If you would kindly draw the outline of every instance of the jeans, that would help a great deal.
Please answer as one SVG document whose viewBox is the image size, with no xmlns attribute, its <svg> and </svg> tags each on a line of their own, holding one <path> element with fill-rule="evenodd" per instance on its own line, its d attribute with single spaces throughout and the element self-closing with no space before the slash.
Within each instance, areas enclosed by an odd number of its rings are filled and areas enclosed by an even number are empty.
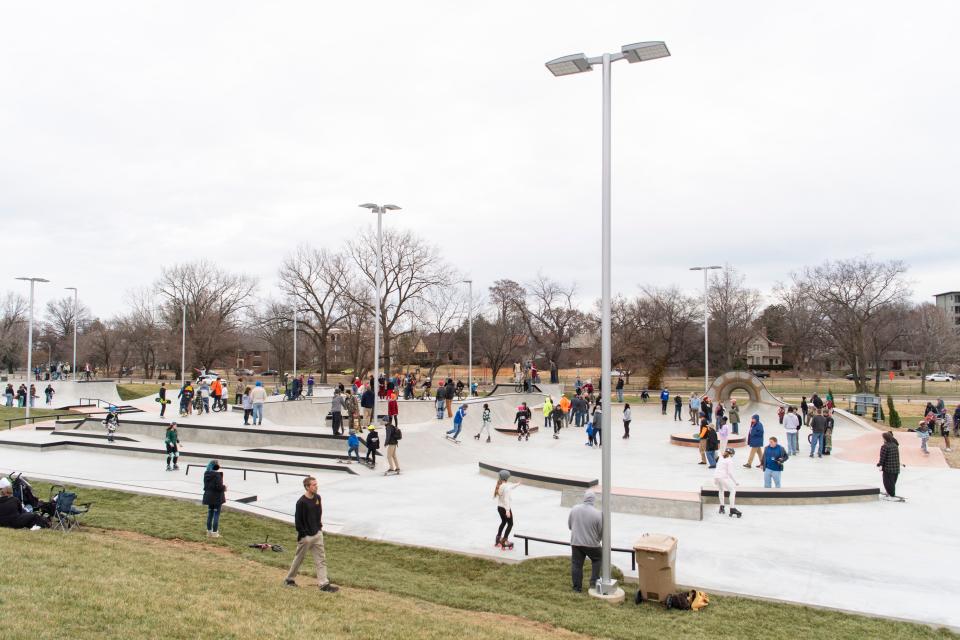
<svg viewBox="0 0 960 640">
<path fill-rule="evenodd" d="M 575 412 L 575 426 L 579 428 L 583 426 L 585 421 L 586 413 L 582 411 Z"/>
<path fill-rule="evenodd" d="M 201 398 L 202 402 L 202 407 L 204 412 L 209 413 L 210 409 L 210 405 L 209 398 L 207 397 L 203 397 Z"/>
<path fill-rule="evenodd" d="M 461 429 L 461 423 L 455 423 L 452 429 L 445 433 L 449 436 L 452 434 L 453 439 L 458 439 Z"/>
<path fill-rule="evenodd" d="M 677 421 L 681 421 L 682 419 L 682 406 L 678 405 L 675 405 L 674 420 Z"/>
<path fill-rule="evenodd" d="M 823 450 L 823 433 L 817 433 L 815 432 L 811 434 L 811 444 L 810 457 L 812 457 L 816 454 L 822 456 Z"/>
<path fill-rule="evenodd" d="M 332 414 L 332 430 L 334 435 L 340 435 L 342 430 L 342 412 L 338 411 L 334 411 Z"/>
<path fill-rule="evenodd" d="M 661 400 L 661 409 L 662 415 L 666 415 L 667 405 L 667 400 Z"/>
<path fill-rule="evenodd" d="M 617 389 L 616 391 L 617 397 L 617 401 L 619 402 L 623 402 L 623 398 L 624 394 L 623 393 L 623 389 Z"/>
<path fill-rule="evenodd" d="M 13 406 L 13 395 L 6 395 L 6 406 L 11 407 Z"/>
<path fill-rule="evenodd" d="M 254 403 L 252 411 L 253 419 L 253 424 L 262 424 L 263 410 L 263 403 Z"/>
<path fill-rule="evenodd" d="M 348 460 L 355 456 L 357 462 L 360 463 L 359 450 L 358 446 L 353 447 L 348 447 Z"/>
<path fill-rule="evenodd" d="M 795 455 L 799 453 L 799 440 L 797 432 L 787 432 L 787 447 L 789 455 Z"/>
<path fill-rule="evenodd" d="M 739 434 L 739 424 L 739 422 L 732 423 L 732 433 L 735 434 Z"/>
<path fill-rule="evenodd" d="M 715 468 L 717 461 L 717 450 L 708 450 L 705 452 L 707 458 L 709 468 Z"/>
<path fill-rule="evenodd" d="M 210 506 L 208 509 L 207 522 L 206 526 L 208 531 L 218 531 L 220 508 Z"/>
<path fill-rule="evenodd" d="M 252 409 L 245 409 L 243 410 L 244 418 L 244 425 L 248 425 L 249 424 L 249 420 L 252 413 Z"/>
<path fill-rule="evenodd" d="M 775 471 L 765 467 L 764 472 L 764 488 L 771 488 L 771 479 L 777 488 L 781 488 L 781 471 Z"/>
<path fill-rule="evenodd" d="M 583 571 L 584 560 L 588 557 L 591 561 L 591 571 L 590 586 L 595 585 L 600 576 L 601 562 L 601 547 L 571 546 L 571 574 L 573 590 L 579 592 L 582 590 Z"/>
</svg>

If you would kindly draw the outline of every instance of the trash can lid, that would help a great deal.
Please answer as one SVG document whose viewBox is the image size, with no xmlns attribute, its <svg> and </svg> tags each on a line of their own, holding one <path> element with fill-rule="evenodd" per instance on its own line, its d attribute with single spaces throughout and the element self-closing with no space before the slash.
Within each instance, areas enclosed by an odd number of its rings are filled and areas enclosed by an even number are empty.
<svg viewBox="0 0 960 640">
<path fill-rule="evenodd" d="M 634 543 L 634 550 L 668 553 L 677 547 L 677 539 L 672 536 L 664 534 L 649 533 L 645 534 Z"/>
</svg>

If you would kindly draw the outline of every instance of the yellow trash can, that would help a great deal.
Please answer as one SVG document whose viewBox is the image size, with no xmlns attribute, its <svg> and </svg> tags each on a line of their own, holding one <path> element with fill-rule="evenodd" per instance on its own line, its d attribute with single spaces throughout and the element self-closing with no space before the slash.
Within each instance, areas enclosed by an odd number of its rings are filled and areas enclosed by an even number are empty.
<svg viewBox="0 0 960 640">
<path fill-rule="evenodd" d="M 675 568 L 677 541 L 675 537 L 663 534 L 656 534 L 648 533 L 639 538 L 634 544 L 634 550 L 637 566 L 639 582 L 639 589 L 644 600 L 663 601 L 668 595 L 677 591 L 675 579 Z"/>
</svg>

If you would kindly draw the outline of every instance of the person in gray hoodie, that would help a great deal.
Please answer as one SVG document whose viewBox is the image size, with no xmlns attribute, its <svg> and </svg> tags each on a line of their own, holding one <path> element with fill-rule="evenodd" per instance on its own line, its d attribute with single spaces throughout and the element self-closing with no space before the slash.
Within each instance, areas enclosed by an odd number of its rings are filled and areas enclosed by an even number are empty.
<svg viewBox="0 0 960 640">
<path fill-rule="evenodd" d="M 584 494 L 583 502 L 573 507 L 568 515 L 568 526 L 571 532 L 571 567 L 572 587 L 575 592 L 582 592 L 583 568 L 585 558 L 589 557 L 591 561 L 591 575 L 590 584 L 594 585 L 600 576 L 601 566 L 602 524 L 602 513 L 594 507 L 596 496 L 592 490 L 587 490 Z"/>
</svg>

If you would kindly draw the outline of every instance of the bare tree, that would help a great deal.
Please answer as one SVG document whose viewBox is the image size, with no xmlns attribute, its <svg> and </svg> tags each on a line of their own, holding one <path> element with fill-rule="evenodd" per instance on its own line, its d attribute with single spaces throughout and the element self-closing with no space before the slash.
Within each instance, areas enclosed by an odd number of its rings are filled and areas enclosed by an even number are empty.
<svg viewBox="0 0 960 640">
<path fill-rule="evenodd" d="M 755 333 L 754 323 L 760 311 L 761 297 L 758 291 L 743 286 L 745 278 L 728 264 L 711 278 L 707 296 L 710 327 L 711 346 L 715 348 L 720 366 L 730 370 L 735 368 L 737 360 L 745 354 L 746 348 Z"/>
<path fill-rule="evenodd" d="M 428 349 L 428 375 L 432 378 L 443 360 L 442 355 L 450 351 L 456 341 L 458 330 L 462 325 L 468 304 L 461 290 L 452 287 L 446 290 L 435 288 L 429 289 L 420 302 L 417 319 L 424 330 L 423 337 Z"/>
<path fill-rule="evenodd" d="M 515 304 L 531 337 L 547 359 L 558 364 L 564 347 L 576 333 L 580 333 L 587 321 L 585 314 L 576 307 L 574 300 L 576 289 L 575 284 L 565 287 L 550 278 L 540 275 L 525 287 L 526 300 L 517 300 Z"/>
<path fill-rule="evenodd" d="M 117 355 L 120 350 L 120 333 L 115 320 L 102 321 L 98 318 L 92 321 L 84 335 L 87 355 L 87 359 L 95 366 L 102 366 L 105 374 L 109 375 Z"/>
<path fill-rule="evenodd" d="M 497 280 L 489 289 L 487 312 L 476 317 L 474 325 L 474 335 L 479 351 L 490 367 L 492 375 L 492 383 L 495 384 L 499 370 L 514 359 L 518 350 L 522 345 L 521 341 L 524 328 L 521 314 L 517 309 L 517 302 L 524 299 L 523 287 L 511 280 Z"/>
<path fill-rule="evenodd" d="M 345 308 L 337 293 L 348 274 L 347 262 L 342 255 L 332 255 L 324 249 L 316 249 L 302 244 L 294 254 L 285 259 L 280 270 L 281 285 L 286 294 L 297 299 L 298 329 L 302 329 L 312 342 L 320 362 L 321 384 L 328 381 L 328 358 L 329 346 L 333 332 L 344 320 Z"/>
<path fill-rule="evenodd" d="M 875 261 L 868 257 L 852 259 L 825 263 L 819 266 L 805 268 L 800 276 L 794 276 L 794 284 L 817 304 L 824 319 L 825 330 L 847 361 L 853 364 L 857 390 L 864 393 L 867 389 L 866 371 L 870 333 L 879 317 L 885 310 L 905 302 L 910 291 L 903 278 L 906 268 L 901 261 Z"/>
<path fill-rule="evenodd" d="M 291 305 L 276 301 L 267 301 L 262 308 L 250 310 L 249 329 L 253 336 L 263 341 L 277 357 L 277 369 L 282 376 L 287 366 L 288 361 L 292 363 L 293 343 L 292 337 L 293 329 L 293 309 Z"/>
<path fill-rule="evenodd" d="M 909 314 L 906 341 L 907 348 L 920 359 L 921 375 L 921 394 L 926 393 L 926 377 L 934 363 L 943 369 L 947 363 L 955 362 L 960 354 L 960 340 L 946 314 L 934 304 L 924 303 L 913 308 Z"/>
<path fill-rule="evenodd" d="M 692 346 L 700 335 L 697 329 L 699 325 L 698 320 L 701 315 L 698 302 L 675 287 L 663 288 L 643 287 L 641 297 L 636 300 L 634 313 L 643 349 L 650 364 L 651 378 L 657 378 L 668 366 L 687 366 L 691 361 Z M 648 383 L 654 387 L 658 386 L 654 381 Z"/>
<path fill-rule="evenodd" d="M 240 321 L 242 312 L 249 308 L 251 297 L 256 285 L 255 280 L 245 275 L 230 273 L 205 260 L 196 262 L 185 263 L 162 269 L 161 276 L 155 287 L 164 299 L 163 312 L 167 325 L 178 332 L 181 327 L 181 311 L 186 304 L 187 337 L 189 354 L 204 369 L 212 367 L 217 359 L 229 352 L 234 342 L 230 340 L 230 333 Z"/>
<path fill-rule="evenodd" d="M 366 312 L 366 308 L 348 297 L 343 298 L 345 316 L 340 336 L 346 355 L 346 361 L 350 364 L 354 376 L 364 378 L 371 369 L 371 361 L 373 349 L 372 333 Z"/>
<path fill-rule="evenodd" d="M 120 318 L 119 325 L 125 342 L 143 370 L 145 378 L 151 378 L 155 375 L 159 357 L 165 345 L 174 341 L 173 336 L 165 325 L 161 308 L 156 303 L 153 292 L 145 289 L 131 293 L 128 303 L 131 308 L 130 312 Z"/>
<path fill-rule="evenodd" d="M 823 329 L 825 323 L 820 305 L 813 299 L 807 287 L 795 285 L 788 287 L 778 283 L 774 289 L 774 294 L 783 312 L 779 328 L 780 332 L 775 339 L 783 343 L 790 354 L 794 370 L 798 372 L 808 367 L 818 353 L 823 353 L 827 345 L 832 345 L 832 341 Z"/>
<path fill-rule="evenodd" d="M 56 350 L 59 354 L 65 343 L 69 343 L 72 351 L 72 338 L 74 330 L 74 316 L 76 315 L 78 333 L 84 332 L 90 322 L 91 316 L 89 309 L 80 302 L 75 312 L 74 296 L 70 295 L 47 302 L 43 329 L 47 339 L 56 342 Z"/>
<path fill-rule="evenodd" d="M 380 320 L 382 339 L 382 361 L 390 365 L 392 339 L 409 332 L 410 323 L 415 314 L 417 305 L 432 288 L 448 288 L 455 279 L 435 248 L 409 231 L 389 229 L 383 233 L 381 307 Z M 365 312 L 363 317 L 369 318 L 374 314 L 377 267 L 376 234 L 367 231 L 348 244 L 347 254 L 359 270 L 358 279 L 343 278 L 338 292 Z M 349 269 L 344 275 L 350 275 Z"/>
<path fill-rule="evenodd" d="M 26 351 L 26 334 L 27 316 L 29 312 L 27 299 L 21 295 L 8 291 L 0 300 L 0 363 L 7 371 L 11 375 L 20 364 Z"/>
</svg>

